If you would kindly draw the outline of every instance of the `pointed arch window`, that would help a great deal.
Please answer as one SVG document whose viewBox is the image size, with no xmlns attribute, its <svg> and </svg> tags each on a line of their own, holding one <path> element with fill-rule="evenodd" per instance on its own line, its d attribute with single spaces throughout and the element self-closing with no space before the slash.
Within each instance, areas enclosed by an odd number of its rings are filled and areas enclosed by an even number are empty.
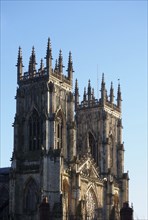
<svg viewBox="0 0 148 220">
<path fill-rule="evenodd" d="M 39 117 L 38 112 L 34 109 L 32 114 L 29 119 L 29 150 L 34 151 L 34 150 L 38 150 L 42 144 L 43 140 L 42 136 L 43 136 L 42 126 L 43 126 L 42 120 Z"/>
<path fill-rule="evenodd" d="M 98 204 L 96 196 L 92 188 L 90 189 L 89 189 L 86 195 L 86 215 L 88 220 L 97 219 L 98 219 Z"/>
<path fill-rule="evenodd" d="M 110 148 L 110 167 L 113 167 L 113 163 L 114 157 L 113 159 L 114 148 L 114 144 L 113 139 L 111 134 L 110 139 L 111 143 Z"/>
<path fill-rule="evenodd" d="M 88 136 L 89 140 L 89 144 L 90 152 L 91 152 L 93 159 L 94 157 L 95 162 L 97 162 L 97 151 L 94 137 L 90 131 Z"/>
<path fill-rule="evenodd" d="M 63 134 L 63 121 L 61 111 L 59 111 L 56 118 L 56 148 L 58 149 L 62 148 Z"/>
<path fill-rule="evenodd" d="M 38 198 L 38 188 L 36 182 L 32 179 L 31 179 L 26 186 L 24 194 L 24 210 L 27 212 L 33 212 L 37 210 Z"/>
</svg>

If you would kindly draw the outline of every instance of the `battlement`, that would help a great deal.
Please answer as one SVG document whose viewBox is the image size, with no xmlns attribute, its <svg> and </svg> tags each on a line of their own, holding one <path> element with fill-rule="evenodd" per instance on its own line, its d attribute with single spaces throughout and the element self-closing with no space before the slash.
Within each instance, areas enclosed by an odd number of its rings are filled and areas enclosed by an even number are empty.
<svg viewBox="0 0 148 220">
<path fill-rule="evenodd" d="M 82 101 L 77 107 L 77 110 L 89 108 L 97 108 L 102 107 L 101 97 L 99 100 L 97 99 L 90 101 L 91 102 L 85 101 L 86 102 Z M 119 111 L 120 113 L 120 111 L 119 107 L 115 104 L 110 103 L 110 101 L 106 101 L 105 105 L 113 110 Z"/>
<path fill-rule="evenodd" d="M 60 49 L 59 55 L 58 62 L 56 58 L 55 67 L 54 69 L 52 66 L 52 51 L 51 46 L 50 39 L 48 39 L 46 55 L 45 60 L 46 58 L 46 66 L 44 67 L 43 59 L 41 59 L 40 67 L 37 71 L 36 67 L 37 63 L 36 62 L 35 50 L 33 46 L 32 51 L 32 53 L 30 57 L 29 63 L 28 70 L 27 72 L 23 72 L 23 68 L 22 53 L 21 47 L 19 47 L 17 65 L 17 81 L 18 85 L 21 85 L 25 83 L 25 84 L 31 82 L 31 81 L 46 80 L 48 81 L 50 78 L 50 76 L 53 76 L 58 79 L 70 85 L 72 85 L 73 75 L 73 64 L 72 59 L 71 52 L 69 52 L 68 67 L 66 71 L 68 72 L 68 75 L 64 75 L 63 72 L 63 61 L 62 52 Z"/>
<path fill-rule="evenodd" d="M 111 81 L 111 85 L 109 97 L 107 94 L 107 91 L 105 87 L 104 76 L 104 74 L 102 74 L 101 92 L 101 97 L 99 100 L 95 98 L 94 91 L 94 90 L 95 89 L 91 88 L 90 81 L 89 79 L 88 84 L 87 93 L 86 90 L 86 86 L 84 89 L 83 99 L 79 104 L 79 93 L 78 82 L 76 79 L 75 88 L 75 110 L 77 111 L 83 109 L 90 108 L 107 107 L 111 109 L 111 110 L 115 110 L 119 112 L 121 112 L 121 101 L 122 101 L 120 88 L 120 84 L 118 84 L 117 99 L 117 103 L 114 103 L 114 93 L 113 84 Z"/>
</svg>

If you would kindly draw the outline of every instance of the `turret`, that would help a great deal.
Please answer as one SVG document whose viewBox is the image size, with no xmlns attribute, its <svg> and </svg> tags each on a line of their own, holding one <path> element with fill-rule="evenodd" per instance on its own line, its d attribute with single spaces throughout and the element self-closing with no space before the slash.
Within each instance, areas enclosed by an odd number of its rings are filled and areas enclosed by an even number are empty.
<svg viewBox="0 0 148 220">
<path fill-rule="evenodd" d="M 75 87 L 75 112 L 77 109 L 78 104 L 79 106 L 79 93 L 78 82 L 76 78 Z"/>
<path fill-rule="evenodd" d="M 117 106 L 121 111 L 121 102 L 122 100 L 120 86 L 120 82 L 118 85 L 117 98 Z"/>
<path fill-rule="evenodd" d="M 124 143 L 122 144 L 118 144 L 117 151 L 118 152 L 117 157 L 117 162 L 118 164 L 117 169 L 118 177 L 122 178 L 121 177 L 123 176 L 124 168 Z"/>
<path fill-rule="evenodd" d="M 114 102 L 114 94 L 113 83 L 111 82 L 110 95 L 110 103 L 113 104 Z"/>
<path fill-rule="evenodd" d="M 105 87 L 104 74 L 103 72 L 102 77 L 101 90 L 101 101 L 103 105 L 104 105 L 106 101 L 106 97 L 107 93 Z"/>
<path fill-rule="evenodd" d="M 122 142 L 122 130 L 123 128 L 122 123 L 122 119 L 118 119 L 117 128 L 117 141 L 120 145 Z"/>
<path fill-rule="evenodd" d="M 36 72 L 36 64 L 37 66 L 36 60 L 34 46 L 32 48 L 32 53 L 30 57 L 29 66 L 29 71 L 28 71 L 30 76 L 34 76 Z"/>
<path fill-rule="evenodd" d="M 48 38 L 47 48 L 46 57 L 45 56 L 46 60 L 46 65 L 47 71 L 47 75 L 50 75 L 52 68 L 52 52 L 50 38 Z"/>
<path fill-rule="evenodd" d="M 68 73 L 68 79 L 69 79 L 71 84 L 72 84 L 73 76 L 73 71 L 74 73 L 73 69 L 73 65 L 71 53 L 70 51 L 69 54 L 68 67 L 67 71 Z"/>
<path fill-rule="evenodd" d="M 117 147 L 118 145 L 117 149 L 118 155 L 117 157 L 118 161 L 118 176 L 121 177 L 122 177 L 124 170 L 124 143 L 122 143 L 122 127 L 123 129 L 122 123 L 122 119 L 118 119 L 117 128 Z"/>
<path fill-rule="evenodd" d="M 21 79 L 23 75 L 23 67 L 22 56 L 22 52 L 21 47 L 19 47 L 18 56 L 17 65 L 16 63 L 17 69 L 17 82 L 19 85 L 19 82 Z"/>
</svg>

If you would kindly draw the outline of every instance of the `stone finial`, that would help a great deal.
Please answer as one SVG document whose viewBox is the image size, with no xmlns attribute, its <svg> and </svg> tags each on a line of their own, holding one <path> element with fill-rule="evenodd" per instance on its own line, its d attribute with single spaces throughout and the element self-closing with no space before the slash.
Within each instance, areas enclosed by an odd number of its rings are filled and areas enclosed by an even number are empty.
<svg viewBox="0 0 148 220">
<path fill-rule="evenodd" d="M 48 38 L 47 46 L 46 57 L 45 56 L 46 62 L 47 74 L 50 75 L 52 67 L 52 51 L 50 38 Z"/>
<path fill-rule="evenodd" d="M 62 74 L 63 72 L 63 66 L 64 68 L 63 63 L 62 50 L 60 48 L 59 55 L 59 61 L 58 59 L 59 63 L 58 61 L 59 74 Z"/>
<path fill-rule="evenodd" d="M 72 59 L 71 50 L 69 53 L 68 66 L 67 70 L 68 74 L 68 77 L 72 84 L 73 74 L 74 70 L 73 69 L 73 64 Z"/>
<path fill-rule="evenodd" d="M 105 84 L 104 77 L 104 73 L 102 73 L 102 77 L 101 88 L 101 99 L 102 105 L 104 105 L 106 101 L 107 91 L 106 93 Z"/>
<path fill-rule="evenodd" d="M 117 105 L 120 110 L 121 108 L 121 103 L 122 99 L 121 94 L 120 81 L 118 84 L 117 98 Z M 119 80 L 118 79 L 118 81 L 119 81 Z"/>
<path fill-rule="evenodd" d="M 114 94 L 113 83 L 111 81 L 110 94 L 110 103 L 112 103 L 113 105 L 114 99 Z"/>
<path fill-rule="evenodd" d="M 76 111 L 78 104 L 79 106 L 79 93 L 78 80 L 76 78 L 75 85 L 75 109 Z"/>
<path fill-rule="evenodd" d="M 20 46 L 18 52 L 18 57 L 16 67 L 17 65 L 17 80 L 18 84 L 21 79 L 23 74 L 23 69 L 24 65 L 23 67 L 22 55 L 22 51 Z"/>
<path fill-rule="evenodd" d="M 32 49 L 32 53 L 30 57 L 29 66 L 29 75 L 32 76 L 36 73 L 36 65 L 37 65 L 36 61 L 35 50 L 33 45 Z"/>
</svg>

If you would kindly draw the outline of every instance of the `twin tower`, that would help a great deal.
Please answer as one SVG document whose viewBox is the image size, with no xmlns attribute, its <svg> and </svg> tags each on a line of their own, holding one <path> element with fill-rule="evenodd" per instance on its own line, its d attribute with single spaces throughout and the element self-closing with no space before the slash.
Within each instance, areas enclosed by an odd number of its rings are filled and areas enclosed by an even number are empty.
<svg viewBox="0 0 148 220">
<path fill-rule="evenodd" d="M 23 65 L 21 48 L 19 48 L 17 64 L 17 80 L 18 86 L 16 96 L 16 112 L 14 122 L 14 147 L 12 157 L 12 162 L 10 176 L 10 198 L 9 202 L 10 210 L 10 219 L 17 220 L 40 220 L 39 207 L 44 197 L 47 198 L 49 205 L 49 219 L 56 220 L 77 220 L 81 219 L 100 220 L 120 220 L 120 210 L 123 203 L 128 201 L 128 173 L 124 173 L 124 147 L 122 139 L 121 96 L 120 85 L 118 85 L 117 98 L 117 104 L 114 103 L 114 91 L 112 82 L 109 97 L 108 97 L 103 74 L 102 76 L 101 91 L 101 97 L 99 100 L 95 98 L 94 92 L 89 81 L 87 91 L 85 88 L 82 102 L 79 101 L 79 91 L 77 79 L 73 93 L 73 65 L 71 51 L 69 54 L 67 72 L 66 76 L 63 73 L 63 61 L 61 49 L 53 69 L 52 60 L 52 51 L 50 39 L 48 39 L 46 55 L 46 64 L 44 68 L 43 59 L 38 70 L 36 68 L 36 61 L 35 52 L 33 47 L 29 63 L 28 72 L 23 72 Z"/>
</svg>

